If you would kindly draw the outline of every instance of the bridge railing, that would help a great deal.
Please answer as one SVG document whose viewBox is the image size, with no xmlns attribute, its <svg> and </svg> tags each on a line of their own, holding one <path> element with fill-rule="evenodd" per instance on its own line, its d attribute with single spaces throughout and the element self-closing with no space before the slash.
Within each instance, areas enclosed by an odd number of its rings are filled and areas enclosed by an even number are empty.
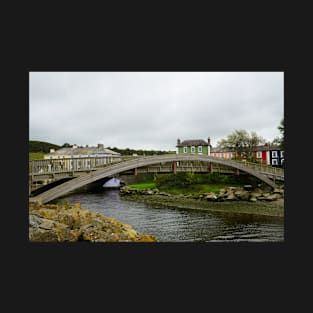
<svg viewBox="0 0 313 313">
<path fill-rule="evenodd" d="M 284 170 L 283 168 L 275 167 L 265 164 L 260 163 L 256 163 L 244 161 L 232 160 L 238 163 L 244 164 L 246 166 L 256 171 L 264 173 L 278 175 L 283 176 L 284 174 Z"/>
<path fill-rule="evenodd" d="M 29 175 L 59 173 L 68 172 L 97 169 L 97 168 L 109 165 L 113 163 L 120 162 L 123 160 L 120 156 L 109 156 L 107 157 L 93 157 L 71 158 L 48 159 L 40 160 L 33 160 L 29 161 Z"/>
<path fill-rule="evenodd" d="M 29 175 L 37 175 L 57 173 L 93 170 L 110 165 L 113 163 L 118 163 L 138 159 L 144 159 L 152 156 L 107 156 L 105 157 L 93 157 L 71 158 L 49 159 L 39 160 L 35 160 L 29 161 Z M 231 160 L 224 158 L 209 157 L 210 159 L 215 160 L 220 160 L 227 161 L 226 166 L 231 166 L 233 164 L 240 168 L 241 167 L 243 169 L 247 167 L 255 171 L 266 174 L 271 174 L 275 176 L 284 176 L 284 169 L 260 163 L 255 163 L 244 161 L 235 160 Z M 171 158 L 170 154 L 168 158 Z M 183 160 L 182 166 L 184 162 Z M 188 157 L 187 155 L 184 156 Z"/>
</svg>

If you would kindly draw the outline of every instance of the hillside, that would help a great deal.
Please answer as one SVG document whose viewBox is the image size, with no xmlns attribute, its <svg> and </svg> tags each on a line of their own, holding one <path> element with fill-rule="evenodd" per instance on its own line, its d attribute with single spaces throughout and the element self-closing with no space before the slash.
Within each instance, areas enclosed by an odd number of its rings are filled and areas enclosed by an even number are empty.
<svg viewBox="0 0 313 313">
<path fill-rule="evenodd" d="M 36 141 L 29 141 L 29 152 L 34 152 L 49 153 L 49 152 L 51 148 L 55 149 L 59 149 L 62 147 L 48 142 Z"/>
</svg>

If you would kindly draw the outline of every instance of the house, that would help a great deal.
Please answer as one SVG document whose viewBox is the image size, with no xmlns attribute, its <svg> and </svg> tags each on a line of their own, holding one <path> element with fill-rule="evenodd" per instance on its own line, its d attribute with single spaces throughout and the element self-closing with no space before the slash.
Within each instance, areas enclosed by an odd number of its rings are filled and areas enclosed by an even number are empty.
<svg viewBox="0 0 313 313">
<path fill-rule="evenodd" d="M 180 139 L 177 139 L 177 143 L 176 148 L 177 148 L 176 153 L 179 154 L 187 153 L 191 154 L 210 155 L 210 152 L 212 147 L 210 143 L 210 137 L 209 137 L 207 142 L 201 139 L 197 139 L 185 140 L 181 142 Z"/>
<path fill-rule="evenodd" d="M 266 145 L 262 146 L 258 146 L 254 148 L 253 149 L 254 156 L 256 160 L 264 164 L 265 164 L 273 166 L 283 166 L 284 158 L 284 151 L 279 148 L 280 147 L 274 146 L 269 146 Z"/>
<path fill-rule="evenodd" d="M 96 147 L 79 147 L 75 144 L 71 147 L 64 147 L 60 149 L 56 150 L 52 149 L 51 148 L 49 153 L 44 155 L 44 159 L 52 159 L 73 158 L 98 157 L 111 156 L 120 156 L 120 153 L 118 153 L 109 149 L 105 148 L 104 148 L 103 144 L 98 144 L 98 146 Z"/>
<path fill-rule="evenodd" d="M 48 165 L 48 171 L 51 171 L 52 167 L 56 170 L 64 170 L 73 169 L 75 166 L 77 169 L 84 168 L 89 168 L 93 165 L 99 166 L 108 163 L 107 159 L 101 159 L 101 157 L 110 157 L 109 162 L 115 161 L 119 161 L 121 154 L 106 148 L 104 148 L 103 144 L 98 144 L 97 147 L 78 147 L 76 144 L 71 147 L 64 147 L 58 150 L 50 149 L 50 153 L 44 155 L 44 159 L 55 160 L 60 160 L 58 161 L 54 161 Z M 79 159 L 78 161 L 73 163 L 73 158 Z"/>
<path fill-rule="evenodd" d="M 231 158 L 235 157 L 236 153 L 235 151 L 231 151 L 229 150 L 216 147 L 211 149 L 210 156 L 220 158 L 229 159 L 233 159 Z"/>
<path fill-rule="evenodd" d="M 277 148 L 271 148 L 269 151 L 269 161 L 272 166 L 284 166 L 284 151 Z"/>
<path fill-rule="evenodd" d="M 279 148 L 280 147 L 275 146 L 271 146 L 263 145 L 264 146 L 259 146 L 252 148 L 253 156 L 257 162 L 261 162 L 261 163 L 273 166 L 283 166 L 284 160 L 284 151 Z M 237 152 L 228 150 L 216 147 L 211 149 L 211 156 L 214 157 L 228 159 L 232 159 L 239 155 L 238 154 Z M 241 155 L 241 159 L 244 161 L 246 160 L 246 156 L 244 151 Z"/>
<path fill-rule="evenodd" d="M 264 164 L 268 164 L 269 166 L 270 162 L 267 160 L 269 160 L 269 156 L 268 149 L 269 151 L 269 146 L 258 146 L 252 149 L 253 153 L 253 155 L 256 161 Z"/>
</svg>

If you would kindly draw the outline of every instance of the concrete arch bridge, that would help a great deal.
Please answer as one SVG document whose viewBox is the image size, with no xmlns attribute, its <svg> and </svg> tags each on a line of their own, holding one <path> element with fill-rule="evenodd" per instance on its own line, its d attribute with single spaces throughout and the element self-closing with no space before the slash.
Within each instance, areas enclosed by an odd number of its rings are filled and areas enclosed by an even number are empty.
<svg viewBox="0 0 313 313">
<path fill-rule="evenodd" d="M 284 173 L 283 169 L 260 164 L 224 159 L 204 155 L 188 154 L 166 154 L 164 155 L 159 155 L 140 157 L 120 157 L 109 162 L 102 162 L 100 166 L 90 166 L 90 162 L 85 162 L 88 166 L 76 167 L 62 170 L 61 172 L 56 170 L 51 173 L 51 167 L 49 172 L 38 170 L 38 162 L 30 164 L 30 170 L 29 175 L 32 179 L 35 176 L 43 176 L 49 174 L 57 175 L 59 173 L 69 172 L 73 174 L 75 172 L 80 174 L 80 175 L 35 196 L 28 199 L 32 202 L 46 203 L 64 195 L 69 192 L 104 178 L 109 177 L 131 170 L 137 171 L 140 168 L 152 166 L 156 164 L 163 164 L 172 162 L 172 172 L 176 173 L 178 171 L 185 170 L 180 167 L 180 162 L 193 162 L 195 161 L 208 163 L 207 171 L 213 173 L 213 164 L 219 164 L 236 170 L 238 174 L 241 171 L 256 177 L 263 182 L 273 188 L 276 188 L 275 179 L 284 180 Z M 40 164 L 51 162 L 50 160 L 42 160 Z M 54 163 L 61 162 L 58 160 L 53 160 Z M 83 161 L 76 159 L 76 163 Z"/>
</svg>

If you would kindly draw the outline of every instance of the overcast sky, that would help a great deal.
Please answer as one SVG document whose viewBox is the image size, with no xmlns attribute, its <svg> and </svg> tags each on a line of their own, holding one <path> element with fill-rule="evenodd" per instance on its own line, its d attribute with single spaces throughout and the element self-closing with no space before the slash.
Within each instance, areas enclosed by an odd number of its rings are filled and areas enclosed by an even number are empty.
<svg viewBox="0 0 313 313">
<path fill-rule="evenodd" d="M 249 133 L 253 131 L 270 142 L 280 134 L 277 128 L 284 114 L 284 72 L 29 72 L 30 89 L 29 108 L 29 139 L 48 142 L 59 145 L 66 143 L 93 146 L 101 143 L 109 147 L 155 150 L 174 150 L 178 139 L 204 139 L 211 138 L 211 144 L 215 147 L 219 140 L 225 138 L 237 129 L 246 129 Z"/>
</svg>

